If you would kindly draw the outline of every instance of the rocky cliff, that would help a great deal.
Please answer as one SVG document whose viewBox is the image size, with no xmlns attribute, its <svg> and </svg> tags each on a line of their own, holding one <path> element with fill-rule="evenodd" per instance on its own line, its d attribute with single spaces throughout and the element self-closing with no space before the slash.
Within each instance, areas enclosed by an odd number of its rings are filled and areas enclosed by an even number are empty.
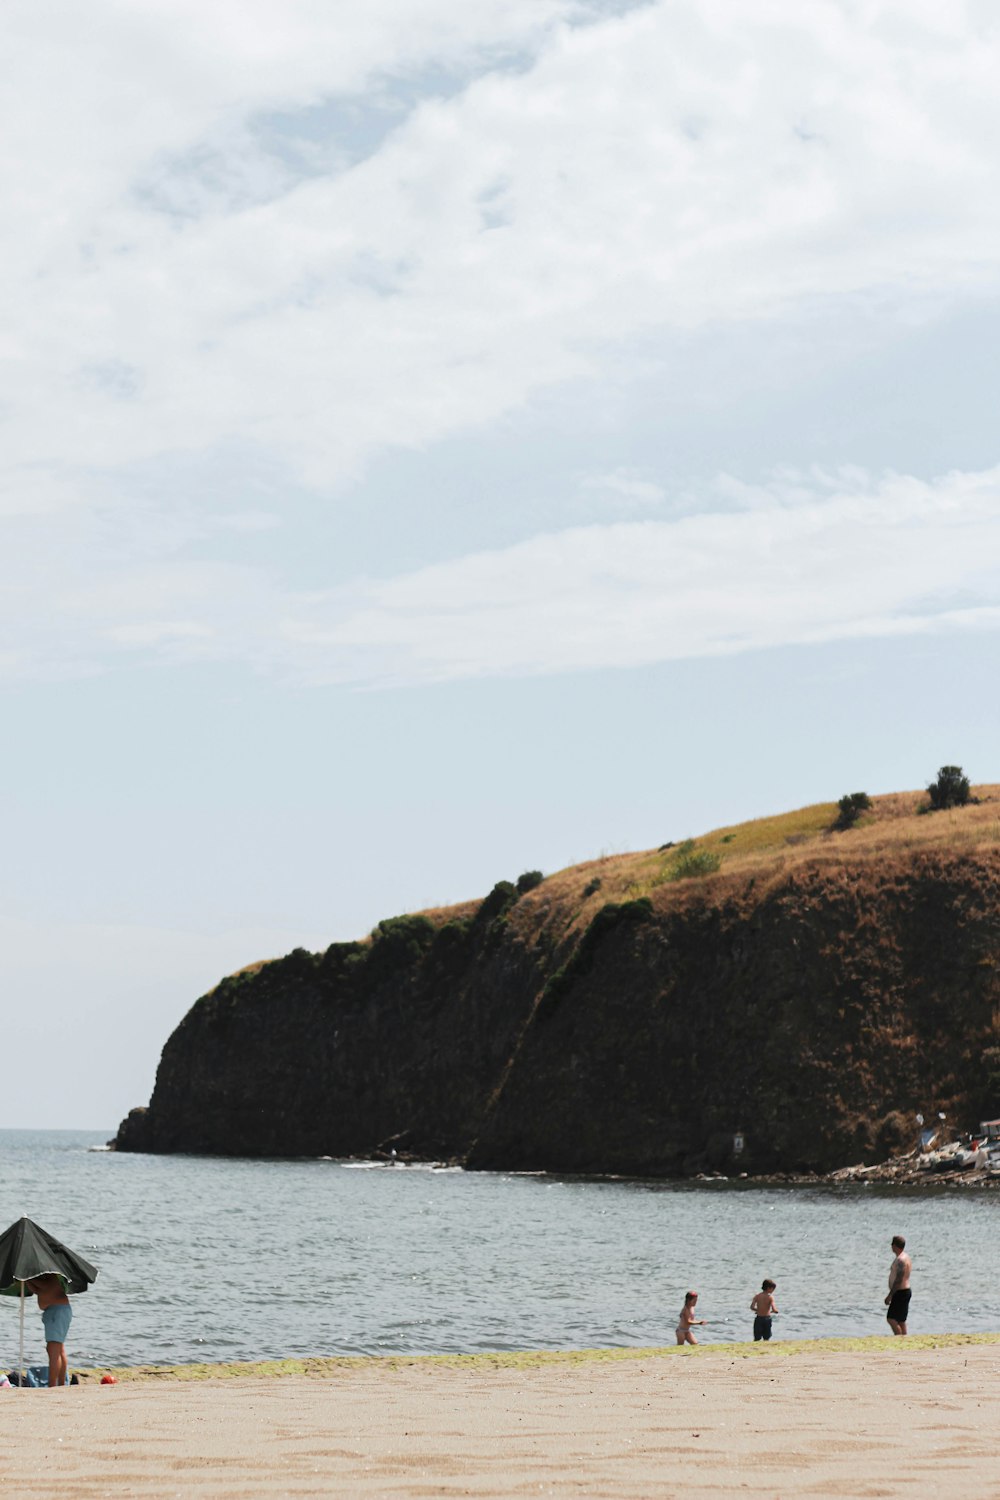
<svg viewBox="0 0 1000 1500">
<path fill-rule="evenodd" d="M 750 825 L 687 845 L 576 867 L 523 892 L 503 882 L 480 904 L 382 922 L 365 943 L 335 944 L 323 954 L 295 953 L 231 977 L 197 1002 L 165 1045 L 150 1107 L 130 1113 L 116 1137 L 119 1150 L 255 1154 L 459 1158 L 472 1167 L 666 1175 L 737 1165 L 746 1171 L 820 1170 L 879 1157 L 911 1141 L 915 1111 L 945 1110 L 952 1119 L 1000 1113 L 1000 860 L 995 805 L 919 819 L 914 800 L 878 804 L 868 827 L 833 836 L 829 809 L 807 809 L 813 820 Z"/>
</svg>

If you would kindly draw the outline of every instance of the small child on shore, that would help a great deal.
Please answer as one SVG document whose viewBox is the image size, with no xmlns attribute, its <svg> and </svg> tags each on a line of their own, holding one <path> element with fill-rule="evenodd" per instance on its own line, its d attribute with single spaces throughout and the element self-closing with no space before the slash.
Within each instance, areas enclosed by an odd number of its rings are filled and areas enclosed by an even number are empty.
<svg viewBox="0 0 1000 1500">
<path fill-rule="evenodd" d="M 750 1307 L 754 1314 L 753 1337 L 754 1341 L 769 1341 L 772 1336 L 772 1316 L 777 1314 L 778 1310 L 774 1296 L 776 1285 L 774 1281 L 766 1278 L 762 1284 L 762 1290 L 753 1296 Z"/>
<path fill-rule="evenodd" d="M 698 1292 L 690 1291 L 686 1293 L 684 1305 L 680 1313 L 678 1323 L 675 1331 L 678 1345 L 688 1344 L 697 1345 L 697 1341 L 692 1330 L 694 1324 L 704 1325 L 706 1319 L 698 1319 L 694 1316 L 698 1298 Z"/>
</svg>

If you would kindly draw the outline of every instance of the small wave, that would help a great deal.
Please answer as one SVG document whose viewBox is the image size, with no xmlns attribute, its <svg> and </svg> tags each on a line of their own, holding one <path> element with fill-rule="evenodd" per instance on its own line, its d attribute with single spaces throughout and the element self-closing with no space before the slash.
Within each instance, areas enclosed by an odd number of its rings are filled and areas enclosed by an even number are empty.
<svg viewBox="0 0 1000 1500">
<path fill-rule="evenodd" d="M 461 1167 L 450 1163 L 436 1162 L 392 1160 L 388 1161 L 340 1161 L 339 1165 L 347 1170 L 394 1171 L 398 1170 L 411 1172 L 456 1173 L 464 1171 Z"/>
<path fill-rule="evenodd" d="M 397 1161 L 392 1163 L 392 1167 L 413 1172 L 431 1172 L 438 1173 L 462 1169 L 454 1167 L 447 1163 L 437 1162 L 409 1162 Z"/>
</svg>

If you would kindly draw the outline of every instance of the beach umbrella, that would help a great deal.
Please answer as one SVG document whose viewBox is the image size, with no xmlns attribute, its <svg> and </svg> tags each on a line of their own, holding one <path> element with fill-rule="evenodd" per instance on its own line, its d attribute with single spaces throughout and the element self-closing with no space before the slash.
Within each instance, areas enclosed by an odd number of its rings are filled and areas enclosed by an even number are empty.
<svg viewBox="0 0 1000 1500">
<path fill-rule="evenodd" d="M 54 1274 L 60 1277 L 68 1293 L 79 1294 L 85 1292 L 98 1275 L 97 1269 L 27 1217 L 23 1216 L 0 1235 L 0 1295 L 20 1297 L 20 1335 L 19 1368 L 23 1382 L 24 1372 L 24 1283 L 43 1274 Z"/>
</svg>

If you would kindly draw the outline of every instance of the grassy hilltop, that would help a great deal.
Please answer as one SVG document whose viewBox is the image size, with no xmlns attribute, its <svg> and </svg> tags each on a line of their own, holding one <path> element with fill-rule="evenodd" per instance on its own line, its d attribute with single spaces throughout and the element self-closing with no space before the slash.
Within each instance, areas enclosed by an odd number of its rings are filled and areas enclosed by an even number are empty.
<svg viewBox="0 0 1000 1500">
<path fill-rule="evenodd" d="M 696 837 L 681 838 L 644 851 L 600 856 L 548 875 L 519 901 L 517 913 L 511 917 L 531 938 L 559 929 L 566 938 L 586 926 L 604 905 L 648 898 L 658 907 L 750 889 L 759 896 L 797 869 L 852 870 L 869 863 L 883 868 L 897 861 L 910 862 L 923 851 L 957 856 L 1000 852 L 1000 783 L 974 786 L 967 806 L 931 813 L 926 792 L 909 791 L 876 796 L 853 828 L 838 828 L 838 804 L 832 801 L 722 827 Z M 482 897 L 450 905 L 420 909 L 410 915 L 438 927 L 469 920 L 480 907 Z M 258 973 L 275 959 L 248 962 L 230 978 Z"/>
<path fill-rule="evenodd" d="M 546 878 L 534 899 L 527 898 L 520 914 L 525 917 L 536 902 L 558 910 L 575 925 L 605 904 L 649 897 L 657 904 L 686 901 L 708 877 L 713 897 L 750 884 L 760 897 L 773 884 L 806 867 L 827 871 L 911 861 L 922 853 L 968 855 L 1000 851 L 1000 785 L 986 784 L 972 788 L 974 801 L 963 807 L 930 813 L 926 792 L 898 792 L 872 798 L 872 806 L 853 828 L 839 830 L 837 802 L 818 803 L 797 810 L 736 824 L 639 852 L 605 856 L 566 868 Z M 437 924 L 468 914 L 478 903 L 468 902 L 449 908 L 436 908 L 420 913 Z M 718 860 L 718 870 L 698 868 L 698 856 L 707 856 L 706 867 Z"/>
</svg>

